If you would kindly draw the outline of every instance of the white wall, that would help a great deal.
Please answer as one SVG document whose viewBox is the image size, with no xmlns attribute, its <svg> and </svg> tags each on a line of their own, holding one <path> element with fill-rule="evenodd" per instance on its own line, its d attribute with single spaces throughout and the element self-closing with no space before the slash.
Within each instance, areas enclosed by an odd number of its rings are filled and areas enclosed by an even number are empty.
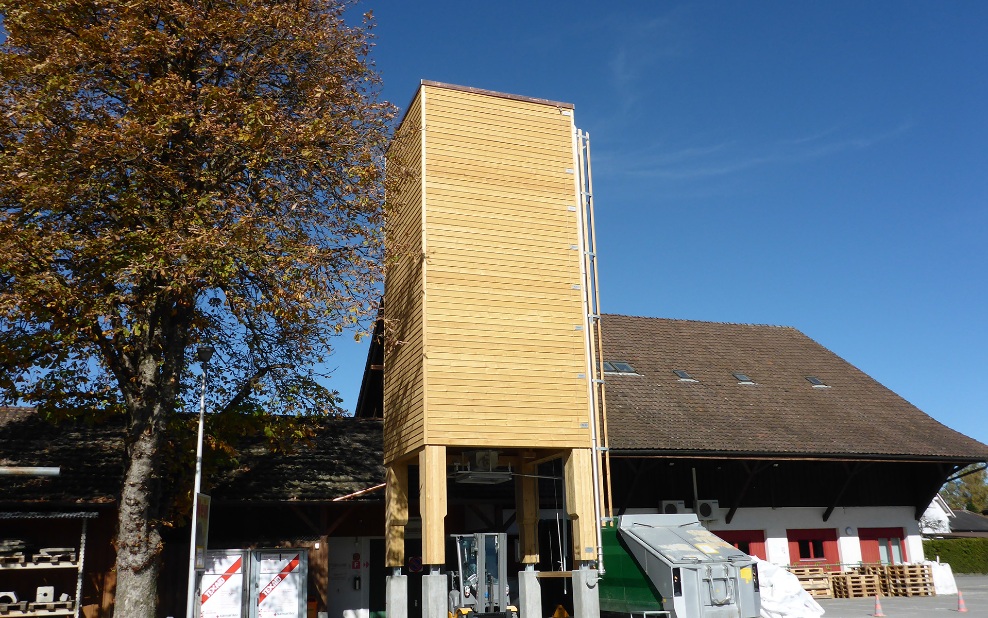
<svg viewBox="0 0 988 618">
<path fill-rule="evenodd" d="M 757 508 L 739 509 L 729 525 L 724 522 L 728 509 L 720 509 L 719 519 L 704 524 L 711 530 L 764 530 L 766 538 L 766 554 L 769 561 L 779 565 L 791 564 L 786 529 L 810 529 L 831 528 L 837 530 L 839 555 L 843 564 L 854 564 L 862 561 L 857 528 L 902 527 L 906 536 L 904 540 L 906 555 L 909 562 L 921 562 L 924 558 L 918 522 L 914 518 L 914 509 L 910 507 L 846 507 L 835 509 L 827 522 L 823 521 L 824 508 Z"/>
</svg>

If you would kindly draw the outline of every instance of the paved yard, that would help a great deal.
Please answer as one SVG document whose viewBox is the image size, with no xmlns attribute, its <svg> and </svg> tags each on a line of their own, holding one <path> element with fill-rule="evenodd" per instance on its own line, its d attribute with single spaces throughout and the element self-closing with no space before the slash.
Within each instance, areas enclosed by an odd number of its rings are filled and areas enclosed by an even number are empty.
<svg viewBox="0 0 988 618">
<path fill-rule="evenodd" d="M 963 596 L 968 611 L 965 615 L 957 613 L 958 601 L 957 595 L 948 595 L 929 597 L 884 597 L 880 599 L 884 614 L 890 618 L 923 618 L 931 616 L 968 616 L 972 618 L 988 618 L 988 576 L 955 575 L 957 585 Z M 874 597 L 867 599 L 824 599 L 818 601 L 825 611 L 824 618 L 860 618 L 873 615 L 875 607 Z"/>
</svg>

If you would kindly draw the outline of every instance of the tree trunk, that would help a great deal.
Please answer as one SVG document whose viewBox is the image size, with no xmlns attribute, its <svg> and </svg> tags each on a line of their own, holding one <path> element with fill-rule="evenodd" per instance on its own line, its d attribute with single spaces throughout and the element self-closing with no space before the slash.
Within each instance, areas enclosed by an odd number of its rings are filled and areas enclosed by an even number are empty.
<svg viewBox="0 0 988 618">
<path fill-rule="evenodd" d="M 155 404 L 147 422 L 135 422 L 131 432 L 131 448 L 119 508 L 116 567 L 117 581 L 114 615 L 121 618 L 155 618 L 157 604 L 157 584 L 159 577 L 162 542 L 159 529 L 158 508 L 159 499 L 155 472 L 163 428 L 163 414 Z"/>
</svg>

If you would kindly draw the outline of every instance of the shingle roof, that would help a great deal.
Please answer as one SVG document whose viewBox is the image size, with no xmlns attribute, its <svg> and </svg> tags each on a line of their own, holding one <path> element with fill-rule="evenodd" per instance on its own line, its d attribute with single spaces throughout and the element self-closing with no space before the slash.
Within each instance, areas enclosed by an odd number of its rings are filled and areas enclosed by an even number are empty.
<svg viewBox="0 0 988 618">
<path fill-rule="evenodd" d="M 316 418 L 313 438 L 297 445 L 289 452 L 270 452 L 263 437 L 245 437 L 238 459 L 240 465 L 208 483 L 214 500 L 240 502 L 327 501 L 372 487 L 384 481 L 382 421 L 345 418 Z M 54 425 L 45 421 L 31 408 L 0 407 L 0 465 L 61 467 L 61 475 L 53 477 L 10 476 L 0 482 L 0 503 L 76 503 L 97 504 L 114 502 L 119 494 L 124 468 L 123 418 L 117 418 L 98 424 L 70 421 Z"/>
<path fill-rule="evenodd" d="M 949 524 L 951 533 L 977 533 L 988 534 L 988 518 L 984 515 L 965 510 L 954 510 L 954 516 L 950 518 Z"/>
<path fill-rule="evenodd" d="M 78 421 L 67 421 L 56 425 L 42 420 L 32 407 L 0 407 L 0 465 L 24 467 L 60 467 L 60 475 L 53 477 L 10 476 L 0 482 L 0 502 L 37 503 L 79 503 L 96 504 L 113 502 L 118 494 L 124 468 L 123 429 L 122 419 L 111 420 L 105 423 L 94 425 Z"/>
<path fill-rule="evenodd" d="M 856 457 L 933 459 L 983 461 L 988 459 L 988 446 L 943 425 L 795 328 L 608 315 L 602 317 L 604 359 L 629 362 L 640 375 L 605 374 L 610 448 L 617 450 L 678 453 L 773 454 L 803 457 L 816 455 Z M 680 381 L 673 371 L 686 370 L 696 382 Z M 740 384 L 734 373 L 747 374 L 755 384 Z M 813 387 L 806 377 L 817 376 L 827 387 Z"/>
<path fill-rule="evenodd" d="M 240 458 L 242 465 L 216 482 L 211 492 L 214 500 L 275 502 L 280 501 L 325 501 L 369 489 L 385 481 L 383 462 L 383 428 L 381 419 L 328 418 L 319 420 L 314 436 L 287 453 L 271 453 L 259 438 L 242 447 Z M 383 497 L 383 490 L 379 495 L 367 495 L 372 499 Z"/>
</svg>

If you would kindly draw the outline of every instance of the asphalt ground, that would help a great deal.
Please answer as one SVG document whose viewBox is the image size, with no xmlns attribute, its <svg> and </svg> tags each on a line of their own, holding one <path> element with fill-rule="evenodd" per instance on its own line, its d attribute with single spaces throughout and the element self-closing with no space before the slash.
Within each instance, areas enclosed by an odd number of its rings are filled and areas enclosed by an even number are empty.
<svg viewBox="0 0 988 618">
<path fill-rule="evenodd" d="M 880 597 L 880 601 L 883 614 L 889 618 L 921 618 L 943 616 L 964 616 L 974 618 L 988 618 L 988 575 L 954 575 L 958 589 L 962 594 L 967 610 L 966 614 L 958 613 L 958 595 L 944 595 L 928 597 Z M 819 599 L 818 602 L 825 611 L 824 618 L 861 618 L 875 615 L 875 598 Z"/>
</svg>

